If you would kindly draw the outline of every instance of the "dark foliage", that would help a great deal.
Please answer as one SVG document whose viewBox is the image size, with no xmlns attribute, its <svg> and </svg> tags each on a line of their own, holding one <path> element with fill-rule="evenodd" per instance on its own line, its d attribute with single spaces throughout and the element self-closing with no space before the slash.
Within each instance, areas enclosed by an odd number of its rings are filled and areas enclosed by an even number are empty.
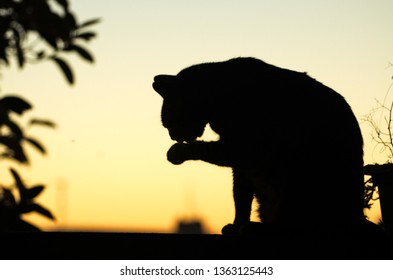
<svg viewBox="0 0 393 280">
<path fill-rule="evenodd" d="M 39 229 L 33 225 L 23 220 L 21 216 L 24 214 L 32 212 L 36 212 L 50 219 L 54 220 L 54 217 L 50 211 L 33 200 L 46 188 L 42 185 L 36 185 L 31 187 L 27 187 L 16 170 L 11 168 L 10 170 L 15 182 L 14 186 L 16 187 L 18 200 L 12 189 L 3 186 L 0 190 L 0 231 L 39 231 Z"/>
<path fill-rule="evenodd" d="M 58 0 L 54 1 L 46 0 L 38 0 L 34 1 L 24 0 L 3 0 L 0 4 L 0 61 L 2 64 L 9 65 L 12 57 L 15 57 L 18 65 L 21 69 L 28 62 L 36 62 L 46 60 L 50 60 L 57 64 L 65 76 L 68 82 L 72 84 L 75 82 L 73 70 L 69 64 L 60 54 L 69 53 L 75 53 L 88 62 L 94 62 L 94 57 L 87 48 L 82 45 L 87 42 L 96 37 L 96 33 L 88 30 L 88 27 L 99 22 L 99 18 L 80 23 L 71 11 L 67 0 Z"/>
<path fill-rule="evenodd" d="M 69 84 L 74 84 L 75 76 L 71 66 L 64 56 L 66 54 L 77 54 L 81 59 L 90 63 L 94 62 L 94 57 L 83 44 L 96 37 L 96 33 L 87 29 L 100 21 L 97 19 L 93 19 L 80 23 L 70 9 L 69 0 L 1 0 L 0 5 L 0 68 L 10 66 L 14 59 L 18 67 L 22 68 L 28 63 L 34 63 L 46 61 L 52 61 L 58 66 Z M 9 159 L 21 164 L 30 164 L 26 151 L 26 144 L 34 148 L 42 154 L 47 152 L 43 144 L 36 138 L 27 135 L 27 128 L 33 125 L 39 125 L 54 128 L 55 123 L 49 120 L 41 119 L 33 119 L 25 126 L 20 126 L 16 120 L 26 111 L 33 108 L 32 104 L 25 99 L 16 95 L 5 95 L 0 100 L 0 159 Z M 10 167 L 11 174 L 15 182 L 12 186 L 5 186 L 0 184 L 0 231 L 38 231 L 37 227 L 23 220 L 21 216 L 26 213 L 35 212 L 53 220 L 55 218 L 50 211 L 33 200 L 44 190 L 44 185 L 38 185 L 31 187 L 27 187 L 16 170 Z"/>
</svg>

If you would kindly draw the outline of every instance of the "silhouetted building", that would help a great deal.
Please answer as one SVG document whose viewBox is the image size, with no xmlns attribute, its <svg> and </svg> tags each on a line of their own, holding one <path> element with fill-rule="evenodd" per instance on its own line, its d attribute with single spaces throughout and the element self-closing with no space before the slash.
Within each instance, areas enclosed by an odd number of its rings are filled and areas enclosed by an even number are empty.
<svg viewBox="0 0 393 280">
<path fill-rule="evenodd" d="M 177 225 L 176 233 L 183 234 L 201 234 L 205 233 L 203 227 L 202 222 L 198 220 L 184 221 L 186 220 L 180 220 Z"/>
</svg>

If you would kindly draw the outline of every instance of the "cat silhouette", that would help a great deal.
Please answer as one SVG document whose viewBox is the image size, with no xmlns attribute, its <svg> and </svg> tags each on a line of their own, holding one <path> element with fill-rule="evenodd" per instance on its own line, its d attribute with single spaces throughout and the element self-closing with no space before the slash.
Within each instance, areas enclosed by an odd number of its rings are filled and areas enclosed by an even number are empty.
<svg viewBox="0 0 393 280">
<path fill-rule="evenodd" d="M 278 67 L 252 57 L 239 57 L 225 61 L 197 64 L 181 70 L 177 75 L 159 75 L 154 78 L 153 89 L 163 97 L 161 117 L 163 126 L 168 129 L 171 138 L 176 142 L 167 153 L 168 160 L 174 164 L 180 164 L 188 160 L 201 160 L 215 165 L 231 167 L 233 171 L 233 192 L 235 208 L 235 217 L 233 223 L 227 225 L 221 230 L 225 234 L 236 234 L 250 223 L 251 204 L 255 197 L 259 206 L 258 213 L 262 224 L 286 227 L 329 228 L 364 222 L 363 203 L 363 140 L 357 120 L 345 99 L 337 92 L 303 73 Z M 202 135 L 207 124 L 220 136 L 218 141 L 205 142 L 197 139 Z"/>
</svg>

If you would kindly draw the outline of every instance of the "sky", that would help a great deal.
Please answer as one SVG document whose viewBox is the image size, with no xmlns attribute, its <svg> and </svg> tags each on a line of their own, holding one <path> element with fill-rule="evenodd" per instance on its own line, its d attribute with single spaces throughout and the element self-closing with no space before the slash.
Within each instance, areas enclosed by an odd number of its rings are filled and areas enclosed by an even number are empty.
<svg viewBox="0 0 393 280">
<path fill-rule="evenodd" d="M 386 163 L 387 157 L 370 137 L 371 129 L 361 120 L 377 105 L 376 100 L 388 102 L 393 92 L 389 92 L 393 74 L 393 35 L 391 29 L 393 25 L 393 2 L 389 0 L 371 1 L 307 1 L 211 0 L 193 1 L 113 0 L 109 1 L 71 0 L 71 8 L 81 21 L 98 17 L 103 20 L 93 28 L 99 37 L 87 45 L 97 59 L 93 65 L 74 57 L 67 57 L 75 69 L 76 85 L 69 86 L 56 66 L 49 62 L 27 66 L 20 71 L 15 66 L 2 70 L 1 94 L 18 93 L 34 103 L 34 109 L 22 118 L 27 121 L 31 117 L 47 118 L 57 123 L 57 129 L 32 128 L 29 132 L 41 140 L 49 150 L 45 158 L 32 149 L 28 151 L 33 163 L 29 167 L 17 166 L 27 184 L 46 184 L 46 189 L 38 201 L 51 210 L 57 218 L 56 223 L 32 214 L 26 218 L 45 230 L 72 229 L 94 229 L 115 231 L 173 232 L 178 220 L 202 219 L 208 233 L 219 233 L 222 226 L 233 221 L 233 213 L 231 170 L 201 162 L 188 162 L 177 167 L 166 161 L 166 152 L 173 143 L 160 121 L 161 97 L 150 87 L 156 74 L 175 74 L 185 67 L 203 62 L 220 61 L 240 56 L 253 56 L 280 67 L 304 72 L 342 94 L 351 106 L 360 123 L 364 139 L 364 164 Z M 0 176 L 7 181 L 9 161 L 0 163 Z M 377 203 L 370 215 L 374 221 L 380 217 Z M 207 132 L 204 139 L 216 139 L 215 134 Z"/>
</svg>

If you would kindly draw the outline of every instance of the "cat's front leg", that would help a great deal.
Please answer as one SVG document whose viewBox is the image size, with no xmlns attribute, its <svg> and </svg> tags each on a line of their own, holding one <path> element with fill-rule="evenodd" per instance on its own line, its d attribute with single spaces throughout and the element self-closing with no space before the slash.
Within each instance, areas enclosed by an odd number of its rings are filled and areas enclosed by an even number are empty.
<svg viewBox="0 0 393 280">
<path fill-rule="evenodd" d="M 231 157 L 230 149 L 223 142 L 219 141 L 213 142 L 196 141 L 189 143 L 176 143 L 169 149 L 167 153 L 167 160 L 176 165 L 181 164 L 185 161 L 190 160 L 201 160 L 213 164 L 221 166 L 232 166 L 233 160 Z"/>
<path fill-rule="evenodd" d="M 235 205 L 235 218 L 233 224 L 228 224 L 222 228 L 222 233 L 225 235 L 239 234 L 244 226 L 246 226 L 250 221 L 251 208 L 254 195 L 254 189 L 252 181 L 247 171 L 242 168 L 234 167 L 233 170 L 233 194 Z"/>
</svg>

